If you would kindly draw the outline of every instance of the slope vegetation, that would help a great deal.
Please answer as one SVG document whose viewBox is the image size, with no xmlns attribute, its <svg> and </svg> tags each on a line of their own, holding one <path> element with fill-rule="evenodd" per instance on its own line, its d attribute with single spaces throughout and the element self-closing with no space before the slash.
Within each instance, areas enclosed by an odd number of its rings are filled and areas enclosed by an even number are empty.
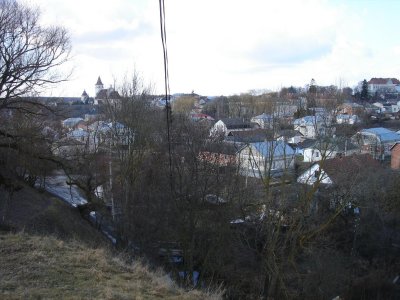
<svg viewBox="0 0 400 300">
<path fill-rule="evenodd" d="M 151 272 L 140 262 L 134 262 L 128 265 L 103 249 L 89 248 L 76 241 L 63 241 L 53 237 L 35 236 L 22 233 L 0 233 L 0 299 L 150 299 L 217 299 L 218 295 L 208 295 L 198 291 L 192 291 L 186 292 L 176 287 L 168 277 L 160 272 Z"/>
<path fill-rule="evenodd" d="M 119 258 L 107 239 L 97 230 L 81 217 L 78 209 L 74 208 L 57 198 L 45 192 L 39 192 L 21 182 L 16 182 L 20 188 L 11 194 L 4 186 L 0 186 L 0 299 L 220 299 L 219 295 L 196 291 L 185 291 L 177 287 L 169 277 L 160 271 L 152 271 L 140 261 L 135 261 L 128 264 L 125 259 Z"/>
</svg>

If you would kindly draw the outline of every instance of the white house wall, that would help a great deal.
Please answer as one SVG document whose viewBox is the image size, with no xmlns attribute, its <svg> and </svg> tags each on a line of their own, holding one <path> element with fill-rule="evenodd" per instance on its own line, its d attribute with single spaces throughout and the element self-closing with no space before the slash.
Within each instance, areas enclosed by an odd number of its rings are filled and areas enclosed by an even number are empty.
<svg viewBox="0 0 400 300">
<path fill-rule="evenodd" d="M 309 138 L 315 138 L 316 136 L 315 126 L 309 126 L 299 125 L 295 125 L 294 128 L 294 130 L 296 130 L 300 132 L 304 137 Z"/>
<path fill-rule="evenodd" d="M 318 149 L 306 148 L 308 149 L 304 149 L 303 154 L 303 161 L 306 162 L 315 162 L 320 161 L 322 156 L 319 150 Z"/>
<path fill-rule="evenodd" d="M 311 185 L 315 184 L 318 180 L 323 184 L 329 184 L 329 185 L 333 183 L 331 179 L 329 177 L 325 172 L 324 170 L 321 171 L 320 165 L 316 163 L 316 164 L 313 165 L 298 177 L 297 182 L 300 183 L 304 184 Z"/>
<path fill-rule="evenodd" d="M 286 139 L 286 138 L 282 136 L 276 139 L 279 141 L 281 141 L 286 142 L 290 144 L 297 144 L 303 141 L 304 139 L 304 137 L 302 136 L 296 136 L 289 138 Z"/>
<path fill-rule="evenodd" d="M 211 129 L 210 131 L 210 135 L 215 135 L 222 134 L 227 135 L 227 128 L 225 124 L 220 120 L 218 121 L 217 121 Z"/>
<path fill-rule="evenodd" d="M 240 150 L 238 161 L 243 174 L 251 177 L 255 177 L 259 178 L 265 176 L 270 167 L 270 161 L 272 158 L 271 175 L 273 175 L 281 173 L 285 170 L 294 168 L 294 159 L 293 155 L 281 156 L 274 155 L 273 157 L 263 157 L 255 148 L 248 146 L 241 151 Z"/>
</svg>

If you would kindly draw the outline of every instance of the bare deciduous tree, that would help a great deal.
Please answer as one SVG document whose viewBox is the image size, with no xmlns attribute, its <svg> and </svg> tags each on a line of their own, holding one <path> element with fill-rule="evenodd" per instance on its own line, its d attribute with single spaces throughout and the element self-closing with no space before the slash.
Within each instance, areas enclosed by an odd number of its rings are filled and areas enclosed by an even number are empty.
<svg viewBox="0 0 400 300">
<path fill-rule="evenodd" d="M 64 28 L 55 26 L 40 26 L 40 9 L 20 3 L 15 0 L 0 0 L 0 114 L 1 118 L 0 127 L 0 177 L 5 177 L 0 181 L 0 185 L 5 182 L 14 180 L 15 175 L 23 179 L 31 185 L 35 184 L 38 177 L 45 177 L 47 172 L 53 167 L 52 162 L 57 162 L 52 158 L 49 146 L 50 142 L 44 133 L 45 126 L 42 117 L 50 110 L 47 106 L 36 101 L 29 97 L 39 92 L 53 83 L 59 83 L 67 77 L 58 71 L 59 67 L 69 59 L 70 49 L 70 42 L 67 32 Z M 11 186 L 16 184 L 11 182 Z"/>
<path fill-rule="evenodd" d="M 62 73 L 58 72 L 58 68 L 68 60 L 71 48 L 70 41 L 67 31 L 63 27 L 55 26 L 51 26 L 47 27 L 40 25 L 40 12 L 38 8 L 31 7 L 21 4 L 14 0 L 0 0 L 0 110 L 5 109 L 13 109 L 18 108 L 18 104 L 21 96 L 27 96 L 36 92 L 50 84 L 57 83 L 64 81 L 66 77 Z"/>
</svg>

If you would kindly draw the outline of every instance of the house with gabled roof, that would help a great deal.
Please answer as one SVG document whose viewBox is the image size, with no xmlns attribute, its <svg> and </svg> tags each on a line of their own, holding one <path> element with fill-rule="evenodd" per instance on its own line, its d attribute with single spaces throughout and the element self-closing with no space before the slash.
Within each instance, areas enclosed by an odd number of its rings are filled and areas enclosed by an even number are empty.
<svg viewBox="0 0 400 300">
<path fill-rule="evenodd" d="M 325 159 L 332 159 L 336 157 L 341 157 L 348 156 L 356 154 L 360 154 L 360 148 L 356 145 L 352 143 L 350 139 L 339 137 L 330 138 L 326 137 L 327 138 L 316 140 L 309 140 L 307 146 L 301 145 L 304 147 L 301 149 L 303 156 L 303 162 L 316 162 Z"/>
<path fill-rule="evenodd" d="M 81 118 L 80 117 L 76 118 L 68 118 L 62 121 L 62 126 L 66 128 L 75 128 L 80 122 L 84 122 L 85 121 Z"/>
<path fill-rule="evenodd" d="M 396 142 L 400 141 L 400 134 L 394 131 L 381 127 L 363 129 L 355 134 L 352 138 L 353 143 L 358 144 L 360 147 L 362 153 L 368 153 L 376 159 L 382 160 L 386 157 L 390 157 L 391 153 L 390 149 Z"/>
<path fill-rule="evenodd" d="M 341 114 L 337 114 L 339 115 L 336 115 L 336 123 L 339 124 L 348 124 L 352 125 L 361 122 L 360 118 L 356 115 Z"/>
<path fill-rule="evenodd" d="M 294 146 L 296 153 L 297 154 L 302 155 L 304 154 L 304 150 L 310 148 L 314 147 L 316 140 L 314 139 L 303 139 L 303 140 L 295 145 L 292 145 L 293 148 Z"/>
<path fill-rule="evenodd" d="M 296 145 L 300 143 L 305 140 L 305 139 L 304 135 L 299 132 L 300 131 L 289 129 L 284 129 L 286 130 L 281 130 L 276 133 L 275 134 L 275 139 L 283 141 L 289 144 Z"/>
<path fill-rule="evenodd" d="M 189 116 L 192 121 L 199 121 L 201 120 L 214 121 L 214 118 L 209 115 L 202 113 L 191 113 L 190 116 Z"/>
<path fill-rule="evenodd" d="M 89 136 L 89 132 L 86 130 L 78 128 L 68 133 L 67 132 L 67 137 L 84 142 L 87 137 Z"/>
<path fill-rule="evenodd" d="M 199 153 L 198 160 L 222 167 L 232 166 L 236 165 L 236 155 L 240 148 L 240 146 L 232 143 L 221 142 L 219 143 L 207 143 L 204 147 Z"/>
<path fill-rule="evenodd" d="M 266 129 L 269 128 L 273 128 L 274 124 L 274 116 L 264 113 L 262 114 L 251 118 L 251 122 L 256 123 L 260 126 L 260 128 Z"/>
<path fill-rule="evenodd" d="M 372 172 L 377 172 L 383 170 L 382 165 L 369 154 L 364 154 L 360 155 L 353 155 L 345 157 L 337 157 L 333 159 L 319 161 L 310 166 L 297 177 L 297 182 L 306 186 L 310 186 L 317 189 L 317 191 L 324 190 L 324 193 L 315 193 L 314 197 L 310 203 L 310 209 L 314 211 L 318 211 L 320 205 L 336 210 L 339 206 L 343 209 L 349 210 L 357 214 L 360 213 L 360 209 L 352 196 L 357 196 L 357 190 L 364 188 L 366 177 L 366 175 Z"/>
<path fill-rule="evenodd" d="M 309 138 L 315 138 L 318 136 L 324 135 L 330 132 L 332 130 L 328 130 L 329 127 L 331 122 L 328 118 L 324 118 L 323 116 L 318 115 L 316 116 L 307 116 L 294 120 L 293 124 L 294 126 L 294 130 L 296 130 L 300 132 L 304 137 Z"/>
<path fill-rule="evenodd" d="M 279 176 L 294 169 L 294 160 L 295 152 L 293 148 L 283 141 L 263 141 L 265 142 L 250 143 L 246 145 L 240 150 L 238 152 L 237 159 L 240 169 L 242 175 L 251 177 L 264 178 L 267 176 Z"/>
<path fill-rule="evenodd" d="M 400 142 L 396 142 L 391 148 L 391 168 L 395 170 L 399 170 L 400 168 Z"/>
<path fill-rule="evenodd" d="M 360 117 L 363 113 L 365 109 L 363 105 L 357 103 L 351 102 L 346 102 L 339 106 L 339 113 L 342 114 L 352 115 L 356 115 Z"/>
<path fill-rule="evenodd" d="M 96 105 L 110 103 L 114 105 L 115 104 L 119 105 L 122 99 L 118 92 L 114 90 L 114 88 L 110 86 L 108 89 L 105 89 L 100 77 L 100 75 L 95 85 L 95 91 L 94 104 Z"/>
<path fill-rule="evenodd" d="M 272 140 L 273 138 L 273 134 L 272 130 L 257 128 L 256 129 L 250 130 L 232 131 L 225 137 L 225 141 L 227 142 L 240 143 L 246 144 L 250 143 L 261 142 L 268 140 Z"/>
<path fill-rule="evenodd" d="M 220 135 L 227 136 L 230 132 L 235 131 L 243 131 L 252 130 L 255 128 L 259 128 L 259 124 L 252 123 L 240 118 L 225 118 L 217 121 L 210 130 L 210 135 L 213 136 L 218 136 Z"/>
<path fill-rule="evenodd" d="M 371 78 L 368 82 L 368 90 L 370 94 L 374 94 L 377 92 L 387 92 L 396 91 L 396 86 L 400 86 L 400 82 L 398 79 L 394 78 Z"/>
<path fill-rule="evenodd" d="M 91 97 L 89 95 L 86 91 L 87 90 L 84 90 L 81 96 L 81 102 L 84 104 L 88 104 L 93 105 L 94 103 L 94 99 Z"/>
<path fill-rule="evenodd" d="M 297 182 L 302 184 L 311 185 L 317 184 L 334 185 L 341 185 L 352 184 L 358 175 L 362 174 L 367 169 L 375 170 L 373 169 L 383 168 L 377 161 L 373 159 L 371 155 L 367 154 L 360 155 L 353 155 L 345 157 L 337 157 L 333 159 L 320 161 L 313 164 L 298 177 Z"/>
</svg>

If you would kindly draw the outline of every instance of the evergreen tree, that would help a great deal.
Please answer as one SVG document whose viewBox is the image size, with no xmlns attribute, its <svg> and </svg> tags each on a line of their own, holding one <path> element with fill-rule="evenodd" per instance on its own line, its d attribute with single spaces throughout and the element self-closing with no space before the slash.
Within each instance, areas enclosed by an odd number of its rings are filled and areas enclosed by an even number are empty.
<svg viewBox="0 0 400 300">
<path fill-rule="evenodd" d="M 362 83 L 361 91 L 360 96 L 361 100 L 365 100 L 364 101 L 368 100 L 368 84 L 365 78 Z"/>
<path fill-rule="evenodd" d="M 315 79 L 313 78 L 310 83 L 310 84 L 308 92 L 313 95 L 315 95 L 317 91 L 316 82 L 315 84 Z"/>
</svg>

